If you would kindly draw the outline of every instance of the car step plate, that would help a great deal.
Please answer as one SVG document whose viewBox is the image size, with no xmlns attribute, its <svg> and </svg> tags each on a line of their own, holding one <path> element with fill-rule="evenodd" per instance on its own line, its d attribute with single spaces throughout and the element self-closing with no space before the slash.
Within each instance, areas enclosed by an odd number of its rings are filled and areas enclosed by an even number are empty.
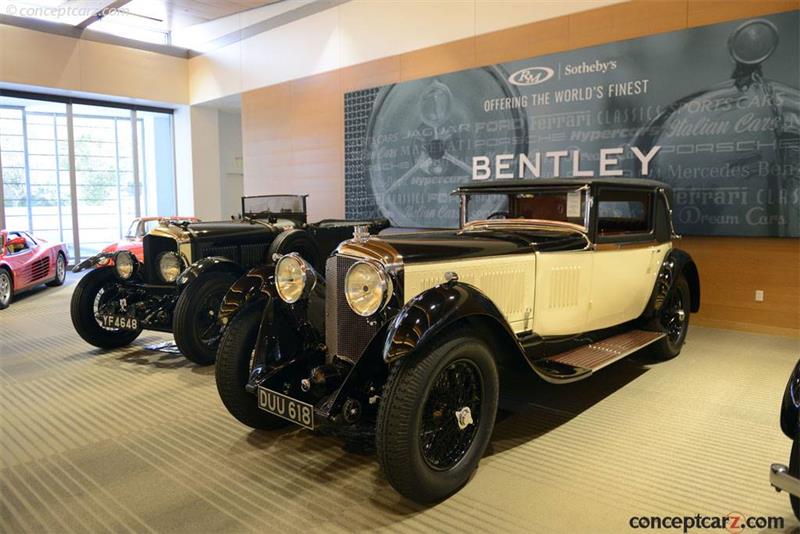
<svg viewBox="0 0 800 534">
<path fill-rule="evenodd" d="M 639 330 L 634 330 L 611 337 L 598 342 L 586 345 L 546 358 L 547 360 L 589 370 L 596 371 L 664 337 L 664 333 Z"/>
</svg>

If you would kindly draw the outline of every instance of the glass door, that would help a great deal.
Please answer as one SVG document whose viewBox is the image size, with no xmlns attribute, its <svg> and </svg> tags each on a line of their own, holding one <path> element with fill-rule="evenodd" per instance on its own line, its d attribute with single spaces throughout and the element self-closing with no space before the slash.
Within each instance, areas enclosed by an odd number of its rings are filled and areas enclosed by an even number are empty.
<svg viewBox="0 0 800 534">
<path fill-rule="evenodd" d="M 73 263 L 93 255 L 110 244 L 123 239 L 133 219 L 142 216 L 175 216 L 176 201 L 172 113 L 158 108 L 121 107 L 100 102 L 46 95 L 38 99 L 27 93 L 0 90 L 0 224 L 9 229 L 27 231 L 49 241 L 66 243 Z"/>
<path fill-rule="evenodd" d="M 70 188 L 66 104 L 53 102 L 4 97 L 0 97 L 0 159 L 2 163 L 3 205 L 7 229 L 29 231 L 39 238 L 54 242 L 64 242 L 68 245 L 70 256 L 74 256 L 72 229 L 72 206 Z"/>
<path fill-rule="evenodd" d="M 123 236 L 131 222 L 140 213 L 136 200 L 136 183 L 133 165 L 132 118 L 131 110 L 78 104 L 73 104 L 73 120 L 77 201 L 80 207 L 79 220 L 81 256 L 86 257 L 94 254 L 110 243 L 118 240 Z"/>
</svg>

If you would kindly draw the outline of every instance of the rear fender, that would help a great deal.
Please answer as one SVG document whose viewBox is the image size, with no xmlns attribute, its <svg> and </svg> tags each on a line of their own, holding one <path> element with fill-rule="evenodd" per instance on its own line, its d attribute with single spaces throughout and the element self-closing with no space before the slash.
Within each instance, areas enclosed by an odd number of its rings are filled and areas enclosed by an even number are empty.
<svg viewBox="0 0 800 534">
<path fill-rule="evenodd" d="M 700 283 L 696 265 L 689 254 L 680 249 L 673 248 L 668 253 L 663 261 L 657 277 L 653 291 L 644 315 L 650 319 L 658 313 L 672 290 L 677 279 L 682 275 L 687 281 L 690 291 L 691 302 L 690 311 L 694 313 L 700 310 Z"/>
</svg>

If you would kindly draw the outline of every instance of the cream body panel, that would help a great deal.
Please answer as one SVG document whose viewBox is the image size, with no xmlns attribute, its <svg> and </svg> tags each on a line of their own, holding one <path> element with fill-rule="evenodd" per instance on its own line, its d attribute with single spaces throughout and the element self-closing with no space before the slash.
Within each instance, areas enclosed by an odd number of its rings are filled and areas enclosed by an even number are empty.
<svg viewBox="0 0 800 534">
<path fill-rule="evenodd" d="M 563 252 L 537 252 L 536 292 L 533 319 L 533 332 L 542 336 L 567 335 L 585 331 L 588 318 L 591 289 L 593 253 L 589 251 L 567 251 Z"/>
<path fill-rule="evenodd" d="M 620 324 L 635 319 L 641 315 L 651 295 L 663 259 L 671 248 L 671 243 L 663 243 L 647 247 L 600 250 L 592 252 L 593 260 L 593 277 L 587 330 L 595 330 Z"/>
<path fill-rule="evenodd" d="M 425 290 L 445 282 L 445 272 L 456 272 L 460 281 L 475 286 L 488 296 L 503 314 L 514 332 L 520 332 L 532 329 L 532 321 L 536 264 L 536 255 L 532 253 L 515 255 L 419 264 L 405 264 L 404 269 L 404 293 L 406 302 Z"/>
</svg>

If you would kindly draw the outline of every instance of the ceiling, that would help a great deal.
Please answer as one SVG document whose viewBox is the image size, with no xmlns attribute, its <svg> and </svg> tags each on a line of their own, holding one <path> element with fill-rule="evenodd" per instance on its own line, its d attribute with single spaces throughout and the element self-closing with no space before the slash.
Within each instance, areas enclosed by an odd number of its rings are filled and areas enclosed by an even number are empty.
<svg viewBox="0 0 800 534">
<path fill-rule="evenodd" d="M 0 12 L 13 15 L 46 20 L 77 26 L 81 26 L 127 38 L 163 44 L 170 44 L 169 35 L 173 30 L 199 24 L 244 11 L 280 2 L 281 0 L 104 0 L 0 0 Z M 100 18 L 93 16 L 105 8 L 111 7 L 117 10 Z"/>
</svg>

